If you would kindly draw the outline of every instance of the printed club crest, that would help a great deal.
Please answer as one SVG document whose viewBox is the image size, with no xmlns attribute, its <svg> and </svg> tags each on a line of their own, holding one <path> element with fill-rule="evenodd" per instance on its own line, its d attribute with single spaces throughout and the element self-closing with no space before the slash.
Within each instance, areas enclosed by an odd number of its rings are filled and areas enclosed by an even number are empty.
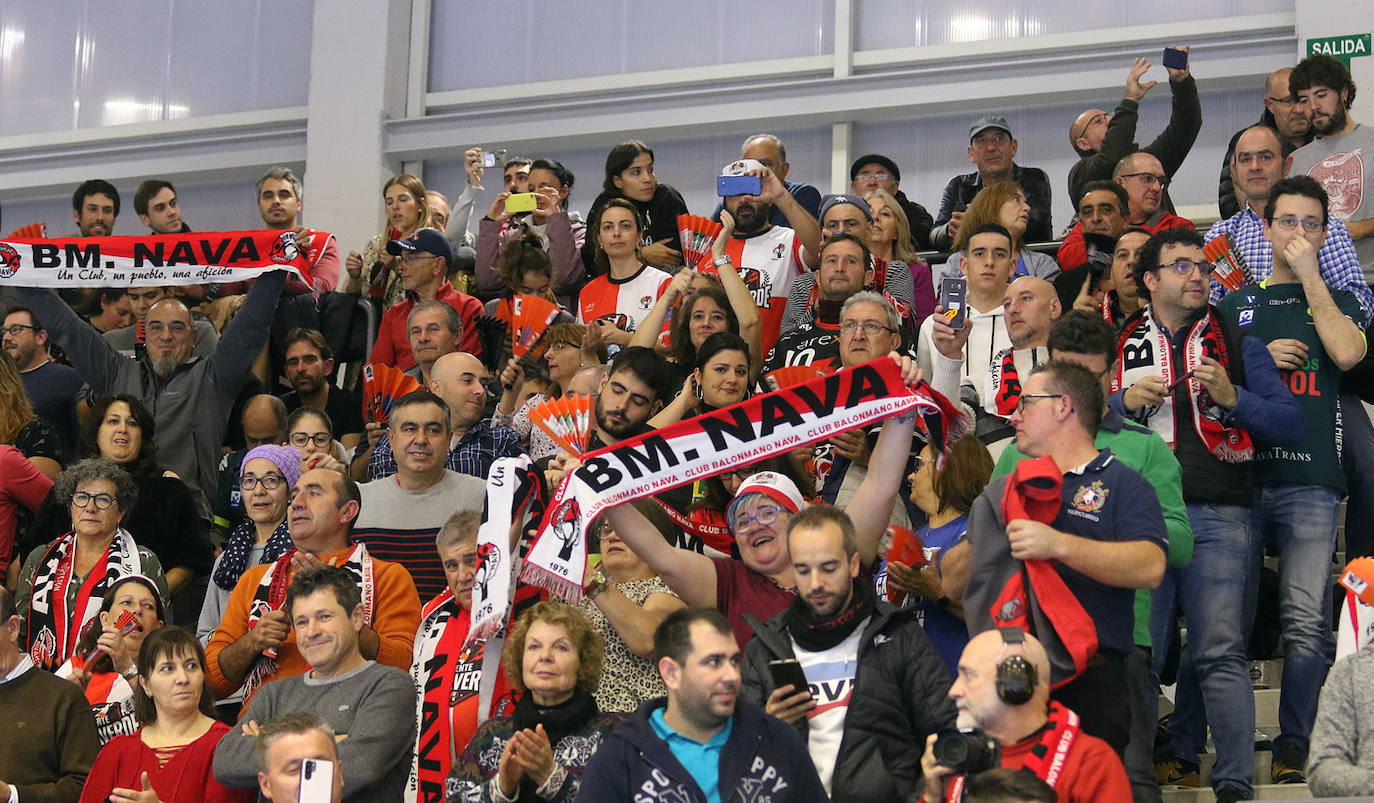
<svg viewBox="0 0 1374 803">
<path fill-rule="evenodd" d="M 477 552 L 477 563 L 474 574 L 474 584 L 478 590 L 479 596 L 483 599 L 488 598 L 488 585 L 501 563 L 501 553 L 492 543 L 483 543 L 478 545 Z"/>
<path fill-rule="evenodd" d="M 1081 487 L 1075 495 L 1073 502 L 1076 509 L 1089 513 L 1097 513 L 1104 507 L 1110 489 L 1104 488 L 1102 481 L 1095 481 L 1088 485 Z"/>
<path fill-rule="evenodd" d="M 18 270 L 21 264 L 21 258 L 19 252 L 14 248 L 8 244 L 0 243 L 0 278 L 7 279 L 13 277 Z"/>
<path fill-rule="evenodd" d="M 559 559 L 565 561 L 571 559 L 573 547 L 578 543 L 577 535 L 581 529 L 581 515 L 579 503 L 574 499 L 568 499 L 556 509 L 552 525 L 553 535 L 564 544 L 557 555 Z"/>
<path fill-rule="evenodd" d="M 293 231 L 287 231 L 279 235 L 272 249 L 271 258 L 275 263 L 286 264 L 293 262 L 301 254 Z"/>
</svg>

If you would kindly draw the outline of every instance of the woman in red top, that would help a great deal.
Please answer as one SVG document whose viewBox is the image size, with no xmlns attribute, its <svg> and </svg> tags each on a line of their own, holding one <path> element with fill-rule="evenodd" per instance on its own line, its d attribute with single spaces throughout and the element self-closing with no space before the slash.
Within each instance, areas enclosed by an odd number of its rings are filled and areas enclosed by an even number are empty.
<svg viewBox="0 0 1374 803">
<path fill-rule="evenodd" d="M 253 800 L 257 790 L 228 790 L 215 779 L 211 770 L 215 747 L 230 727 L 214 720 L 214 697 L 204 679 L 204 651 L 192 632 L 180 627 L 166 626 L 147 635 L 139 652 L 139 673 L 135 695 L 135 710 L 142 727 L 134 734 L 114 737 L 100 752 L 82 790 L 81 803 L 200 803 Z"/>
</svg>

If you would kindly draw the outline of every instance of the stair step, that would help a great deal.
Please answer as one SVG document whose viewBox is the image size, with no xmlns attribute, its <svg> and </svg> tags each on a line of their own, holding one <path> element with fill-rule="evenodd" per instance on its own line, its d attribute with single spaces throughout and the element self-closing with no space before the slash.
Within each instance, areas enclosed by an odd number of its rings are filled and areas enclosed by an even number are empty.
<svg viewBox="0 0 1374 803">
<path fill-rule="evenodd" d="M 1306 784 L 1291 784 L 1281 785 L 1265 784 L 1254 786 L 1254 800 L 1279 800 L 1312 799 L 1312 795 L 1308 790 Z M 1210 788 L 1193 789 L 1189 788 L 1170 787 L 1162 790 L 1161 795 L 1164 803 L 1212 803 L 1215 798 Z"/>
</svg>

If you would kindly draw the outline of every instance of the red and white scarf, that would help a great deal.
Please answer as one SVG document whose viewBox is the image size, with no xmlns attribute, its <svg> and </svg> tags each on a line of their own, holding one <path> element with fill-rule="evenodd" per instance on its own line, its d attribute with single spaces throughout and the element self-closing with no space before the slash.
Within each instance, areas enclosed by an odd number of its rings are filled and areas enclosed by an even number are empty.
<svg viewBox="0 0 1374 803">
<path fill-rule="evenodd" d="M 58 288 L 99 286 L 132 287 L 223 283 L 252 279 L 273 270 L 289 270 L 313 287 L 309 269 L 331 237 L 327 232 L 314 232 L 308 253 L 296 241 L 294 231 L 263 231 L 203 232 L 162 235 L 0 240 L 0 284 Z"/>
<path fill-rule="evenodd" d="M 136 543 L 127 531 L 118 528 L 109 546 L 82 581 L 75 577 L 77 537 L 73 531 L 51 543 L 34 573 L 24 640 L 36 665 L 48 671 L 54 671 L 72 655 L 83 628 L 98 613 L 104 596 L 123 575 L 143 573 Z M 74 602 L 69 609 L 67 599 L 73 583 L 80 581 Z"/>
<path fill-rule="evenodd" d="M 536 540 L 522 568 L 520 579 L 575 602 L 581 600 L 586 566 L 586 531 L 590 522 L 605 509 L 808 444 L 884 417 L 917 409 L 925 417 L 933 446 L 943 453 L 945 443 L 958 438 L 968 427 L 967 419 L 923 381 L 915 389 L 904 384 L 897 364 L 885 357 L 688 419 L 584 455 L 581 467 L 567 476 L 554 494 Z"/>
<path fill-rule="evenodd" d="M 1032 748 L 1022 768 L 1029 771 L 1053 788 L 1057 786 L 1067 762 L 1068 755 L 1077 739 L 1081 729 L 1079 716 L 1073 711 L 1051 700 L 1048 709 L 1047 723 L 1040 732 L 1040 737 Z M 963 801 L 963 792 L 966 776 L 959 775 L 951 778 L 946 786 L 945 801 Z"/>
<path fill-rule="evenodd" d="M 994 406 L 989 411 L 1003 417 L 1010 417 L 1019 404 L 1022 388 L 1016 361 L 1017 356 L 1029 357 L 1031 368 L 1048 360 L 1048 350 L 1043 347 L 1020 349 L 1009 347 L 997 352 L 990 364 L 985 393 L 990 393 L 990 400 Z M 984 406 L 989 403 L 985 399 Z"/>
<path fill-rule="evenodd" d="M 1230 373 L 1231 359 L 1221 323 L 1210 307 L 1202 317 L 1190 326 L 1184 346 L 1184 366 L 1174 365 L 1172 342 L 1168 334 L 1155 321 L 1151 306 L 1147 305 L 1126 321 L 1117 341 L 1118 369 L 1111 386 L 1113 392 L 1129 387 L 1145 377 L 1162 375 L 1165 387 L 1170 388 L 1182 376 L 1187 375 L 1203 364 L 1203 357 L 1215 358 Z M 1248 431 L 1238 427 L 1228 427 L 1221 422 L 1222 413 L 1198 378 L 1188 375 L 1186 386 L 1194 429 L 1207 450 L 1221 462 L 1236 463 L 1249 461 L 1255 452 Z M 1157 407 L 1142 409 L 1140 418 L 1174 448 L 1177 441 L 1174 399 L 1167 397 L 1165 403 Z"/>
<path fill-rule="evenodd" d="M 248 630 L 253 629 L 267 612 L 281 609 L 285 603 L 287 590 L 292 578 L 291 561 L 297 550 L 293 548 L 271 564 L 260 580 L 251 603 L 248 615 Z M 352 549 L 343 566 L 360 584 L 365 624 L 370 626 L 374 623 L 375 607 L 375 566 L 364 545 L 359 543 Z M 277 649 L 269 648 L 256 658 L 249 670 L 244 686 L 245 699 L 251 696 L 257 687 L 273 677 L 278 670 Z"/>
<path fill-rule="evenodd" d="M 472 591 L 471 614 L 472 626 L 467 637 L 469 643 L 491 637 L 501 631 L 508 621 L 512 597 L 512 579 L 518 561 L 510 553 L 510 531 L 517 515 L 521 516 L 521 527 L 524 532 L 543 515 L 543 482 L 527 455 L 496 459 L 489 472 L 484 512 L 477 539 L 477 563 Z"/>
</svg>

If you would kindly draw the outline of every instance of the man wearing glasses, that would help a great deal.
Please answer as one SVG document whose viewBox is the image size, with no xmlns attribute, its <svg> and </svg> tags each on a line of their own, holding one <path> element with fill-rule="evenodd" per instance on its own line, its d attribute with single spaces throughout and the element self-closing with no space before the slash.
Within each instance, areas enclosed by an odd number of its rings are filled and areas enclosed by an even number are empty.
<svg viewBox="0 0 1374 803">
<path fill-rule="evenodd" d="M 399 256 L 398 267 L 406 297 L 388 309 L 383 314 L 376 343 L 368 361 L 390 365 L 404 371 L 417 365 L 410 346 L 407 319 L 414 306 L 422 301 L 437 300 L 447 304 L 456 310 L 462 322 L 462 336 L 459 343 L 460 350 L 480 357 L 482 352 L 476 328 L 476 319 L 483 314 L 483 306 L 476 298 L 454 289 L 446 276 L 453 257 L 452 245 L 442 233 L 426 227 L 407 239 L 389 241 L 386 246 L 388 253 Z"/>
<path fill-rule="evenodd" d="M 1170 229 L 1154 235 L 1141 249 L 1134 272 L 1138 295 L 1148 303 L 1125 321 L 1118 343 L 1119 365 L 1113 378 L 1111 407 L 1155 431 L 1172 446 L 1181 466 L 1183 495 L 1195 540 L 1192 560 L 1187 567 L 1168 569 L 1153 597 L 1151 635 L 1153 644 L 1169 643 L 1176 601 L 1182 608 L 1190 636 L 1181 658 L 1176 709 L 1169 722 L 1172 755 L 1160 756 L 1157 773 L 1161 783 L 1198 785 L 1197 753 L 1203 748 L 1203 710 L 1209 720 L 1217 758 L 1211 781 L 1219 799 L 1246 799 L 1252 795 L 1254 702 L 1246 659 L 1245 602 L 1252 599 L 1251 467 L 1255 452 L 1275 446 L 1297 447 L 1305 429 L 1304 418 L 1261 339 L 1246 335 L 1208 305 L 1208 277 L 1213 269 L 1204 256 L 1201 236 L 1191 229 Z M 1163 670 L 1163 649 L 1153 658 L 1156 677 Z"/>
<path fill-rule="evenodd" d="M 1273 129 L 1281 142 L 1280 163 L 1294 151 L 1312 141 L 1311 123 L 1288 87 L 1293 68 L 1282 68 L 1270 74 L 1265 85 L 1264 112 L 1256 125 Z M 1250 128 L 1246 127 L 1233 135 L 1223 162 L 1219 184 L 1218 198 L 1222 219 L 1229 218 L 1240 212 L 1250 199 L 1244 188 L 1235 183 L 1232 168 L 1233 158 L 1239 139 Z"/>
<path fill-rule="evenodd" d="M 1125 156 L 1117 165 L 1113 173 L 1113 180 L 1126 189 L 1129 201 L 1127 216 L 1128 224 L 1153 233 L 1172 228 L 1194 229 L 1193 223 L 1168 211 L 1164 204 L 1170 179 L 1159 159 L 1144 151 Z"/>
<path fill-rule="evenodd" d="M 1319 271 L 1318 250 L 1326 240 L 1328 197 L 1314 178 L 1298 176 L 1277 183 L 1265 209 L 1264 230 L 1273 247 L 1273 270 L 1268 279 L 1228 295 L 1217 308 L 1221 315 L 1247 333 L 1265 341 L 1308 423 L 1300 446 L 1257 448 L 1253 474 L 1256 487 L 1253 520 L 1257 536 L 1271 535 L 1281 551 L 1280 604 L 1285 663 L 1280 712 L 1281 733 L 1274 741 L 1272 777 L 1275 783 L 1302 783 L 1310 733 L 1316 714 L 1320 681 L 1326 674 L 1326 657 L 1333 649 L 1329 619 L 1331 609 L 1330 556 L 1335 548 L 1339 503 L 1347 488 L 1341 464 L 1338 392 L 1341 376 L 1362 358 L 1366 349 L 1360 306 L 1351 293 L 1328 288 Z M 1257 537 L 1253 560 L 1261 560 L 1264 537 Z"/>
<path fill-rule="evenodd" d="M 1113 178 L 1113 169 L 1122 158 L 1136 151 L 1144 151 L 1156 157 L 1163 166 L 1162 175 L 1173 176 L 1187 157 L 1201 127 L 1202 112 L 1196 85 L 1189 69 L 1167 69 L 1172 99 L 1172 109 L 1168 125 L 1148 146 L 1141 148 L 1135 141 L 1140 102 L 1158 81 L 1140 82 L 1152 64 L 1144 58 L 1136 58 L 1129 74 L 1124 97 L 1112 114 L 1100 109 L 1089 109 L 1079 115 L 1069 128 L 1069 141 L 1081 158 L 1069 171 L 1069 198 L 1080 198 L 1088 182 Z M 1162 203 L 1165 209 L 1172 211 L 1172 203 L 1165 192 Z"/>
</svg>

